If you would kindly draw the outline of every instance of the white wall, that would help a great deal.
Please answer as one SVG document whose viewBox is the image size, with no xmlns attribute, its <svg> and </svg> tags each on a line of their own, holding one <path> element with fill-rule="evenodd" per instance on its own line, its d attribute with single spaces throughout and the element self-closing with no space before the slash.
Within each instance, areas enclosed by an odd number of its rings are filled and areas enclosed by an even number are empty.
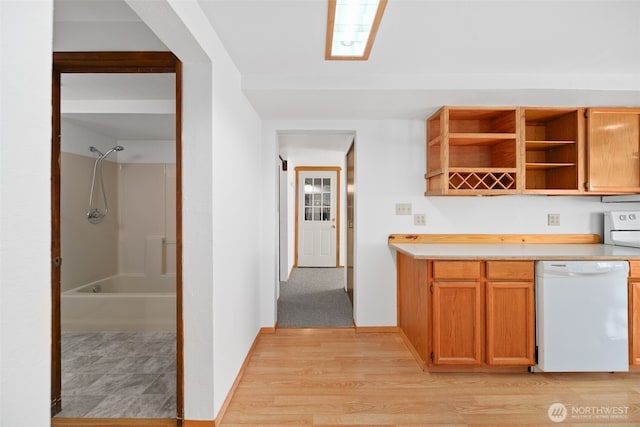
<svg viewBox="0 0 640 427">
<path fill-rule="evenodd" d="M 196 2 L 174 0 L 154 2 L 132 0 L 128 2 L 154 32 L 184 63 L 183 94 L 183 274 L 185 353 L 185 418 L 190 420 L 213 419 L 221 407 L 251 345 L 262 325 L 260 317 L 261 283 L 261 233 L 262 201 L 260 120 L 240 90 L 240 75 Z M 270 259 L 269 268 L 274 269 Z"/>
<path fill-rule="evenodd" d="M 214 370 L 215 376 L 214 407 L 217 412 L 225 399 L 261 326 L 259 315 L 259 269 L 261 254 L 258 245 L 263 212 L 259 203 L 260 195 L 263 190 L 260 172 L 260 120 L 240 90 L 240 76 L 223 50 L 215 49 L 213 83 L 213 185 L 214 209 L 213 216 L 214 248 L 213 255 L 214 277 Z"/>
<path fill-rule="evenodd" d="M 355 196 L 356 212 L 355 305 L 355 321 L 358 326 L 392 326 L 396 324 L 395 253 L 387 247 L 388 234 L 398 233 L 602 233 L 602 211 L 614 209 L 630 209 L 634 205 L 602 204 L 598 196 L 527 196 L 523 195 L 488 197 L 425 197 L 425 126 L 423 120 L 389 120 L 385 121 L 265 121 L 263 127 L 263 162 L 266 163 L 277 157 L 275 141 L 279 130 L 338 129 L 355 130 L 356 136 Z M 411 203 L 414 213 L 426 213 L 427 226 L 413 226 L 413 216 L 395 216 L 395 203 Z M 547 213 L 560 213 L 561 225 L 553 228 L 547 225 Z M 268 173 L 264 175 L 264 183 L 274 183 L 265 191 L 276 195 L 276 182 Z M 274 228 L 277 224 L 277 217 L 265 218 L 265 229 Z"/>
<path fill-rule="evenodd" d="M 50 187 L 52 4 L 51 0 L 29 1 L 0 1 L 0 312 L 0 425 L 10 427 L 37 427 L 49 425 L 51 324 Z"/>
</svg>

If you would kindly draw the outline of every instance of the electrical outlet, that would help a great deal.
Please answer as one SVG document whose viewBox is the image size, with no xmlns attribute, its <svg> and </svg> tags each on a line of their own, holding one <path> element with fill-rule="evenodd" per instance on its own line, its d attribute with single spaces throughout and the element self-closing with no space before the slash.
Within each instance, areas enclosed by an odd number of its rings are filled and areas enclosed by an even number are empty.
<svg viewBox="0 0 640 427">
<path fill-rule="evenodd" d="M 426 214 L 414 214 L 414 225 L 423 226 L 427 225 L 426 224 Z"/>
<path fill-rule="evenodd" d="M 396 206 L 396 215 L 411 215 L 412 213 L 412 205 L 409 203 L 397 203 Z"/>
<path fill-rule="evenodd" d="M 555 214 L 549 213 L 548 216 L 548 225 L 551 226 L 559 226 L 560 224 L 560 214 Z"/>
</svg>

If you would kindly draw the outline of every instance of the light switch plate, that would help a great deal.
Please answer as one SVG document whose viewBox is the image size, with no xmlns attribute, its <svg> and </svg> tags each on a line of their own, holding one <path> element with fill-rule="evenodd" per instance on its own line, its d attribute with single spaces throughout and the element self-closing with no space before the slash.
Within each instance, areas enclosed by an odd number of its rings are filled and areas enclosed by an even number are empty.
<svg viewBox="0 0 640 427">
<path fill-rule="evenodd" d="M 412 205 L 409 203 L 397 203 L 396 206 L 396 215 L 411 215 L 412 213 Z"/>
</svg>

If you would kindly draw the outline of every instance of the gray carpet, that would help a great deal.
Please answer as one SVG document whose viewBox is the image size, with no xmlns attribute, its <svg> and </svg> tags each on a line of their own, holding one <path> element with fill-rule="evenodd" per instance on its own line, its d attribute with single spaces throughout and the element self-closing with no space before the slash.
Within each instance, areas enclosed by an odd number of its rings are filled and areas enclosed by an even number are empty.
<svg viewBox="0 0 640 427">
<path fill-rule="evenodd" d="M 280 297 L 278 305 L 278 326 L 283 327 L 349 327 L 353 325 L 353 312 L 351 303 L 344 289 L 344 269 L 334 268 L 295 268 L 288 281 L 280 283 Z"/>
</svg>

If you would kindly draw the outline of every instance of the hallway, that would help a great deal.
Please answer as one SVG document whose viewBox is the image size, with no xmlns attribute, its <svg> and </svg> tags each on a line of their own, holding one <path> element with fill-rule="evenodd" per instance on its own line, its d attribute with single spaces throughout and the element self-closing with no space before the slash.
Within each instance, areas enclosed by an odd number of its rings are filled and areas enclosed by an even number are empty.
<svg viewBox="0 0 640 427">
<path fill-rule="evenodd" d="M 344 285 L 345 279 L 345 270 L 341 268 L 295 268 L 288 281 L 280 283 L 280 297 L 278 303 L 278 327 L 349 327 L 353 325 L 353 309 Z"/>
</svg>

